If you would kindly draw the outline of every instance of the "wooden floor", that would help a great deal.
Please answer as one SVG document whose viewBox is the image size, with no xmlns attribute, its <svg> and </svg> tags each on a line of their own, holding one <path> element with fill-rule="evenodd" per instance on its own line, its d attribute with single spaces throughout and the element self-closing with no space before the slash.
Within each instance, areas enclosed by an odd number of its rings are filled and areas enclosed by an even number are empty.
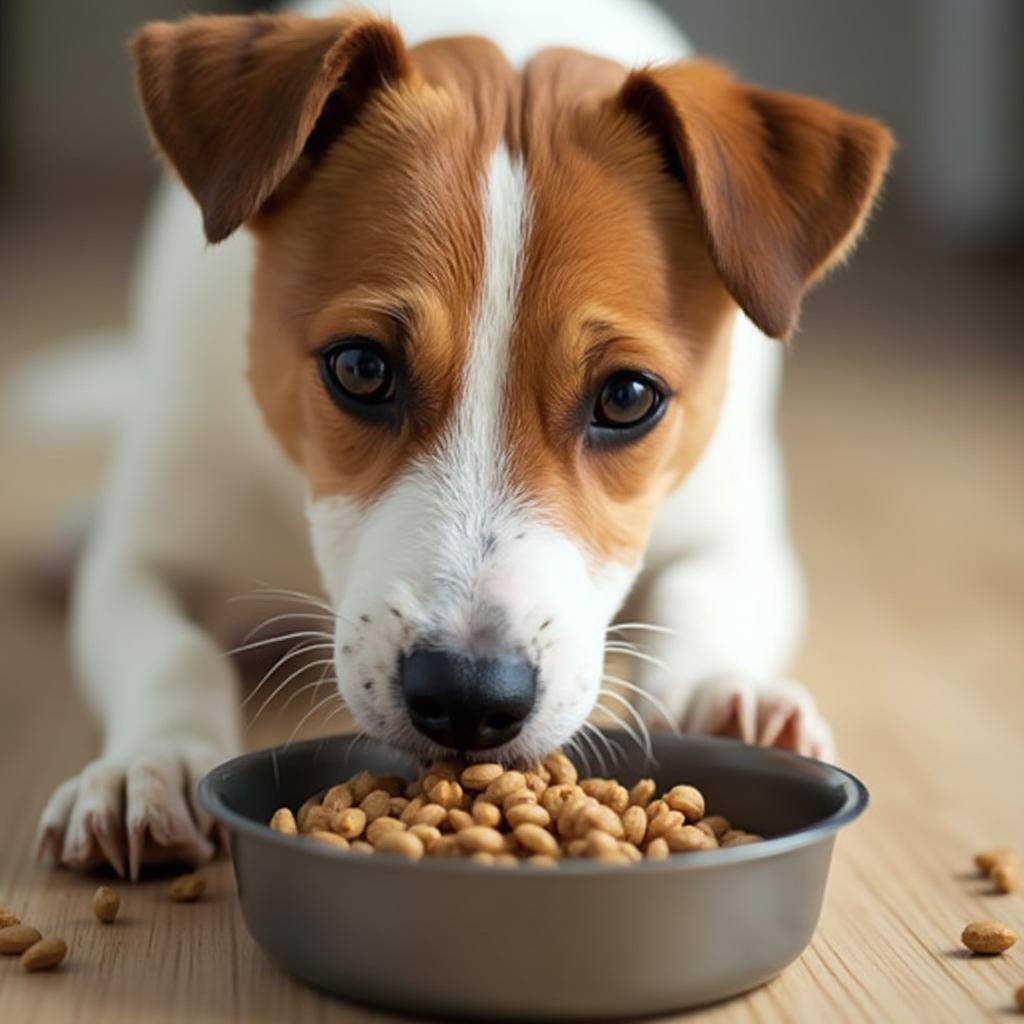
<svg viewBox="0 0 1024 1024">
<path fill-rule="evenodd" d="M 995 332 L 992 279 L 904 275 L 902 257 L 868 264 L 855 288 L 813 307 L 787 383 L 783 422 L 793 481 L 793 516 L 812 591 L 812 622 L 798 674 L 812 685 L 836 727 L 843 762 L 862 777 L 874 794 L 870 813 L 840 838 L 819 932 L 803 957 L 763 990 L 685 1018 L 703 1022 L 962 1022 L 1008 1019 L 1014 987 L 1024 984 L 1024 941 L 1000 959 L 971 958 L 958 948 L 958 935 L 967 920 L 997 916 L 1024 934 L 1024 894 L 996 895 L 972 873 L 971 854 L 983 847 L 1010 844 L 1024 851 L 1024 476 L 1020 358 L 986 342 Z M 266 1021 L 353 1022 L 384 1016 L 343 1004 L 293 982 L 268 963 L 244 930 L 226 863 L 207 870 L 211 895 L 199 905 L 168 903 L 162 880 L 121 887 L 124 913 L 115 927 L 101 927 L 90 917 L 89 898 L 97 880 L 35 867 L 29 847 L 36 817 L 51 788 L 96 752 L 97 734 L 69 680 L 60 613 L 40 602 L 27 583 L 26 565 L 67 499 L 90 493 L 102 461 L 89 446 L 42 447 L 7 429 L 0 436 L 0 573 L 0 900 L 45 932 L 63 935 L 72 947 L 66 966 L 51 975 L 25 976 L 12 958 L 0 958 L 0 1020 L 7 1024 Z M 64 285 L 64 303 L 36 303 L 17 276 L 0 297 L 8 321 L 38 338 L 72 320 L 74 293 Z M 115 258 L 106 271 L 87 268 L 114 297 L 121 267 Z M 283 725 L 253 736 L 253 744 L 271 742 Z"/>
</svg>

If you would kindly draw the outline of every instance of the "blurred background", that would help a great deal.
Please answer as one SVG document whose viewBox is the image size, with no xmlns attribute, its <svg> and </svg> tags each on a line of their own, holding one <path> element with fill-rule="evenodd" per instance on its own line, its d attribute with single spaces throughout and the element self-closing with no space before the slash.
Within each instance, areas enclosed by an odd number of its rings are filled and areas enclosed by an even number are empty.
<svg viewBox="0 0 1024 1024">
<path fill-rule="evenodd" d="M 807 566 L 812 598 L 811 632 L 799 668 L 846 730 L 869 725 L 878 712 L 855 697 L 864 675 L 878 677 L 893 709 L 907 675 L 939 691 L 984 689 L 984 679 L 1024 679 L 1019 627 L 1024 611 L 1024 404 L 1022 400 L 1024 257 L 1024 5 L 1017 0 L 726 0 L 664 0 L 700 53 L 722 59 L 750 81 L 820 96 L 887 121 L 900 143 L 886 196 L 853 261 L 810 297 L 790 361 L 781 415 L 792 483 L 794 526 Z M 30 688 L 59 717 L 79 714 L 64 656 L 60 595 L 69 525 L 85 519 L 104 472 L 108 438 L 100 424 L 110 397 L 83 369 L 82 387 L 59 408 L 42 408 L 37 389 L 40 355 L 60 351 L 62 367 L 73 375 L 85 348 L 115 352 L 127 323 L 134 248 L 157 171 L 134 99 L 125 41 L 140 22 L 195 10 L 242 11 L 244 3 L 114 0 L 78 5 L 60 0 L 6 0 L 0 7 L 0 534 L 0 642 L 6 657 L 0 707 L 13 708 Z"/>
</svg>

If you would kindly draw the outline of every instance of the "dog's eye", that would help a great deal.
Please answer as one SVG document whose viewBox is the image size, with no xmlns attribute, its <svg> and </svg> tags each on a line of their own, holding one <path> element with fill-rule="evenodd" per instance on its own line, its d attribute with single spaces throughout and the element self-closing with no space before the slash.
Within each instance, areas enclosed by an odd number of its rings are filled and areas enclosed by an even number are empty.
<svg viewBox="0 0 1024 1024">
<path fill-rule="evenodd" d="M 590 432 L 607 435 L 611 432 L 625 432 L 631 437 L 637 436 L 658 419 L 665 404 L 665 395 L 658 383 L 649 376 L 638 371 L 621 371 L 610 376 L 602 386 L 595 403 Z"/>
<path fill-rule="evenodd" d="M 321 374 L 328 390 L 334 399 L 345 407 L 379 405 L 387 403 L 394 397 L 395 385 L 390 360 L 382 346 L 371 339 L 356 336 L 330 345 L 320 353 Z"/>
</svg>

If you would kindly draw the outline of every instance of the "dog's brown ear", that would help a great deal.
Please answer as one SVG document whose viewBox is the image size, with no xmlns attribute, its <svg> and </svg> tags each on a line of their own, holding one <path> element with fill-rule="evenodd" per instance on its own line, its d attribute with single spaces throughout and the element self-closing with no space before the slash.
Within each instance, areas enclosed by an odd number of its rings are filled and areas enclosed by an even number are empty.
<svg viewBox="0 0 1024 1024">
<path fill-rule="evenodd" d="M 694 197 L 715 265 L 728 291 L 752 320 L 769 336 L 785 339 L 796 323 L 803 294 L 808 285 L 842 257 L 856 239 L 888 164 L 892 141 L 886 128 L 871 119 L 849 115 L 821 101 L 744 85 L 712 62 L 696 61 L 631 72 L 615 100 L 657 137 L 671 171 L 682 178 Z"/>
<path fill-rule="evenodd" d="M 411 76 L 410 62 L 398 30 L 389 22 L 363 15 L 316 19 L 284 14 L 244 16 L 195 16 L 178 23 L 155 23 L 145 26 L 132 41 L 138 90 L 154 141 L 201 207 L 207 237 L 212 243 L 224 239 L 261 208 L 304 152 L 322 151 L 355 116 L 374 88 Z"/>
</svg>

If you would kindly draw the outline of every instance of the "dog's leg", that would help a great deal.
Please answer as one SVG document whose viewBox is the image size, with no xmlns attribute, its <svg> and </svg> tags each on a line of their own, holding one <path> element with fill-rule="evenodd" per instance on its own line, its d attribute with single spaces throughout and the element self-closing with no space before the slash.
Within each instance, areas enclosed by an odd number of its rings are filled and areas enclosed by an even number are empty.
<svg viewBox="0 0 1024 1024">
<path fill-rule="evenodd" d="M 232 670 L 214 640 L 186 618 L 174 592 L 157 571 L 109 563 L 108 552 L 100 552 L 84 568 L 73 626 L 76 654 L 85 690 L 106 728 L 101 756 L 57 789 L 43 813 L 40 825 L 40 852 L 73 868 L 90 868 L 106 860 L 120 873 L 137 877 L 142 860 L 178 859 L 198 864 L 212 857 L 211 822 L 195 801 L 195 784 L 208 769 L 239 749 L 238 707 Z"/>
<path fill-rule="evenodd" d="M 183 579 L 195 584 L 212 609 L 261 580 L 292 587 L 308 565 L 300 479 L 268 438 L 245 379 L 245 305 L 251 261 L 243 235 L 205 252 L 195 206 L 178 188 L 162 192 L 144 250 L 138 300 L 136 373 L 105 496 L 76 581 L 72 615 L 74 661 L 82 686 L 104 729 L 101 756 L 58 788 L 42 816 L 40 840 L 42 851 L 72 867 L 86 867 L 104 860 L 134 877 L 144 860 L 174 858 L 198 862 L 212 856 L 211 824 L 194 803 L 195 783 L 208 768 L 239 750 L 239 713 L 232 668 L 214 638 L 191 619 L 183 601 Z"/>
<path fill-rule="evenodd" d="M 647 661 L 635 660 L 635 676 L 644 691 L 660 699 L 675 723 L 687 731 L 724 734 L 828 758 L 834 754 L 831 731 L 807 689 L 786 677 L 803 628 L 804 600 L 802 576 L 787 525 L 783 471 L 775 434 L 774 413 L 782 353 L 741 321 L 735 334 L 729 391 L 717 432 L 701 463 L 680 490 L 668 500 L 656 519 L 645 571 L 623 617 L 669 630 L 649 633 L 637 628 L 609 634 L 617 640 L 636 643 L 640 651 L 665 663 L 667 671 Z M 638 704 L 654 725 L 661 716 L 651 702 L 640 698 Z"/>
<path fill-rule="evenodd" d="M 627 638 L 668 666 L 667 670 L 642 661 L 639 681 L 643 689 L 660 699 L 673 719 L 684 731 L 732 736 L 825 759 L 835 756 L 831 731 L 807 688 L 784 677 L 799 635 L 803 617 L 801 578 L 791 549 L 784 536 L 770 543 L 723 547 L 681 557 L 664 565 L 649 581 L 636 611 L 638 619 L 669 628 L 671 633 L 622 632 L 616 639 Z M 648 716 L 655 725 L 658 713 L 647 707 Z"/>
</svg>

